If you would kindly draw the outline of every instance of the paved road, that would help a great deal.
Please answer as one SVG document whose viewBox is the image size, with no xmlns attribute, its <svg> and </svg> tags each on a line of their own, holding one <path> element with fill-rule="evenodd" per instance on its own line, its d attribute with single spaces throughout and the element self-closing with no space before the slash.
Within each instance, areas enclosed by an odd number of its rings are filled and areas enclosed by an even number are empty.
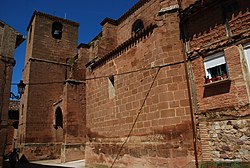
<svg viewBox="0 0 250 168">
<path fill-rule="evenodd" d="M 60 163 L 60 160 L 45 160 L 41 161 L 37 161 L 28 163 L 18 163 L 16 167 L 17 168 L 85 168 L 85 164 L 84 160 L 80 160 L 71 162 L 64 163 Z M 3 168 L 10 168 L 10 166 L 8 162 L 6 161 Z"/>
</svg>

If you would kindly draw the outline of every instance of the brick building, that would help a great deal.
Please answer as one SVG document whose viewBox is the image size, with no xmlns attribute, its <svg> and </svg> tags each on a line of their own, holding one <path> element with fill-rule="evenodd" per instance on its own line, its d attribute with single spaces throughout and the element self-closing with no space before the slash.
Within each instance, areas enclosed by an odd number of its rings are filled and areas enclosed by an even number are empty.
<svg viewBox="0 0 250 168">
<path fill-rule="evenodd" d="M 10 92 L 13 68 L 15 64 L 14 55 L 15 50 L 24 40 L 23 36 L 11 27 L 4 23 L 5 22 L 0 21 L 0 136 L 0 168 L 1 166 L 3 161 L 3 157 L 6 146 L 6 142 L 8 122 L 8 116 L 9 104 Z"/>
<path fill-rule="evenodd" d="M 194 167 L 198 160 L 204 162 L 230 162 L 227 164 L 238 162 L 248 164 L 250 159 L 249 153 L 249 66 L 249 11 L 250 3 L 242 0 L 229 1 L 207 0 L 201 1 L 141 0 L 117 20 L 106 18 L 101 22 L 102 32 L 98 35 L 88 44 L 80 44 L 76 54 L 77 36 L 77 23 L 38 12 L 34 13 L 28 28 L 29 34 L 23 79 L 27 86 L 21 101 L 21 111 L 19 127 L 21 132 L 19 136 L 21 151 L 29 159 L 38 159 L 59 158 L 63 161 L 85 158 L 87 166 L 136 167 Z"/>
<path fill-rule="evenodd" d="M 250 15 L 249 10 L 250 6 L 250 2 L 241 0 L 233 1 L 221 1 L 209 0 L 211 1 L 198 2 L 183 11 L 183 33 L 189 65 L 191 89 L 193 94 L 193 100 L 194 112 L 197 116 L 199 124 L 199 137 L 201 141 L 202 161 L 212 161 L 223 162 L 227 161 L 240 162 L 245 162 L 249 165 L 250 156 L 249 147 L 250 134 L 249 123 L 249 116 L 250 112 L 249 105 L 249 58 L 250 54 L 249 45 L 249 27 Z"/>
</svg>

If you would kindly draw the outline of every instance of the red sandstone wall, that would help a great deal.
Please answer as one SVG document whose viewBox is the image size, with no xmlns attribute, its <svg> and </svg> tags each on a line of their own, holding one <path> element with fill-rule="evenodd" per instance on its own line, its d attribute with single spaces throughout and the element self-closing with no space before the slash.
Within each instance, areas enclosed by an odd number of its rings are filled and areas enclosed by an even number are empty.
<svg viewBox="0 0 250 168">
<path fill-rule="evenodd" d="M 78 24 L 38 12 L 34 14 L 34 17 L 31 24 L 32 26 L 32 31 L 29 30 L 29 38 L 27 42 L 27 49 L 25 67 L 23 73 L 24 82 L 27 84 L 24 95 L 23 95 L 20 103 L 24 105 L 23 114 L 21 117 L 20 138 L 21 145 L 27 144 L 24 150 L 29 158 L 27 159 L 52 158 L 57 158 L 60 156 L 60 151 L 56 143 L 56 132 L 54 127 L 53 127 L 55 119 L 53 104 L 56 103 L 63 93 L 64 82 L 66 78 L 66 66 L 61 64 L 66 64 L 66 58 L 75 56 L 75 51 L 78 41 Z M 52 23 L 55 21 L 60 21 L 63 26 L 62 39 L 54 39 L 52 36 Z M 30 147 L 28 143 L 42 143 L 42 147 L 37 147 L 40 151 L 44 146 L 46 149 L 38 158 L 34 152 L 36 144 Z M 53 150 L 53 146 L 46 148 L 47 143 L 55 143 L 55 148 L 58 150 Z M 59 153 L 53 153 L 58 151 Z M 38 59 L 40 60 L 33 60 Z"/>
<path fill-rule="evenodd" d="M 152 20 L 156 20 L 157 18 L 158 12 L 163 8 L 169 7 L 174 5 L 178 5 L 178 1 L 164 0 L 149 0 L 149 2 L 145 3 L 142 7 L 137 10 L 119 25 L 117 31 L 118 36 L 117 37 L 118 44 L 120 44 L 131 37 L 132 33 L 132 26 L 134 22 L 138 19 L 139 19 L 143 20 L 144 24 L 145 27 L 150 25 L 152 22 Z M 181 1 L 182 7 L 184 9 L 198 0 L 183 0 Z M 169 24 L 173 23 L 170 20 Z M 147 12 L 145 12 L 145 9 L 147 9 Z"/>
<path fill-rule="evenodd" d="M 125 146 L 115 166 L 122 167 L 136 167 L 144 165 L 146 167 L 175 167 L 173 166 L 183 167 L 193 160 L 192 132 L 191 127 L 189 105 L 185 77 L 184 64 L 178 64 L 178 65 L 161 68 L 144 106 L 133 130 L 131 137 Z M 86 81 L 86 95 L 87 107 L 86 112 L 88 133 L 87 134 L 89 140 L 86 145 L 86 161 L 87 165 L 110 165 L 118 153 L 121 146 L 132 127 L 133 123 L 154 78 L 158 69 L 150 69 L 122 75 L 115 76 L 115 98 L 109 98 L 108 79 L 107 77 Z M 117 32 L 118 44 L 131 37 L 131 27 L 133 22 L 139 18 L 145 20 L 145 27 L 151 23 L 159 25 L 150 35 L 133 46 L 114 59 L 99 67 L 92 72 L 87 72 L 87 79 L 102 76 L 107 76 L 159 65 L 164 64 L 174 63 L 182 60 L 182 47 L 179 38 L 179 18 L 177 13 L 168 14 L 154 18 L 158 12 L 160 3 L 157 1 L 150 1 L 120 25 Z"/>
</svg>

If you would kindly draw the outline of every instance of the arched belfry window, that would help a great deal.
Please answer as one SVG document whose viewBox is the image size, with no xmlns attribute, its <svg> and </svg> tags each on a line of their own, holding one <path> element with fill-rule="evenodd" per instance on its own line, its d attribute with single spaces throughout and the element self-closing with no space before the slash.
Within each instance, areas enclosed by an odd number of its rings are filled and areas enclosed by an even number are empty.
<svg viewBox="0 0 250 168">
<path fill-rule="evenodd" d="M 144 25 L 142 21 L 142 20 L 139 19 L 135 21 L 132 27 L 132 33 L 134 34 L 140 32 L 143 28 L 144 30 Z"/>
<path fill-rule="evenodd" d="M 52 25 L 52 37 L 56 39 L 61 39 L 62 37 L 62 33 L 63 25 L 59 22 L 54 22 Z"/>
<path fill-rule="evenodd" d="M 63 128 L 63 118 L 62 111 L 60 107 L 57 107 L 55 114 L 55 126 L 54 124 L 55 129 L 59 129 L 57 128 L 59 127 Z"/>
</svg>

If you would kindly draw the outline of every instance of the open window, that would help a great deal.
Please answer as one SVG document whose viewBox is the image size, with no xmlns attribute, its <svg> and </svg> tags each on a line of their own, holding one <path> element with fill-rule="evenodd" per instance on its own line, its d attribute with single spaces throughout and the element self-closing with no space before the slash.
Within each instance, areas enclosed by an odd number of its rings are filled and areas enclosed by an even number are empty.
<svg viewBox="0 0 250 168">
<path fill-rule="evenodd" d="M 224 54 L 223 52 L 221 52 L 205 57 L 204 59 L 205 75 L 206 73 L 205 79 L 205 83 L 211 83 L 216 81 L 225 80 L 223 79 L 228 79 L 228 70 L 227 65 Z"/>
<path fill-rule="evenodd" d="M 52 37 L 56 39 L 61 39 L 62 37 L 62 33 L 63 25 L 59 22 L 54 22 L 52 25 Z"/>
<path fill-rule="evenodd" d="M 142 21 L 142 20 L 139 19 L 135 21 L 132 27 L 132 34 L 135 34 L 139 32 L 143 29 L 144 29 L 144 25 Z"/>
</svg>

